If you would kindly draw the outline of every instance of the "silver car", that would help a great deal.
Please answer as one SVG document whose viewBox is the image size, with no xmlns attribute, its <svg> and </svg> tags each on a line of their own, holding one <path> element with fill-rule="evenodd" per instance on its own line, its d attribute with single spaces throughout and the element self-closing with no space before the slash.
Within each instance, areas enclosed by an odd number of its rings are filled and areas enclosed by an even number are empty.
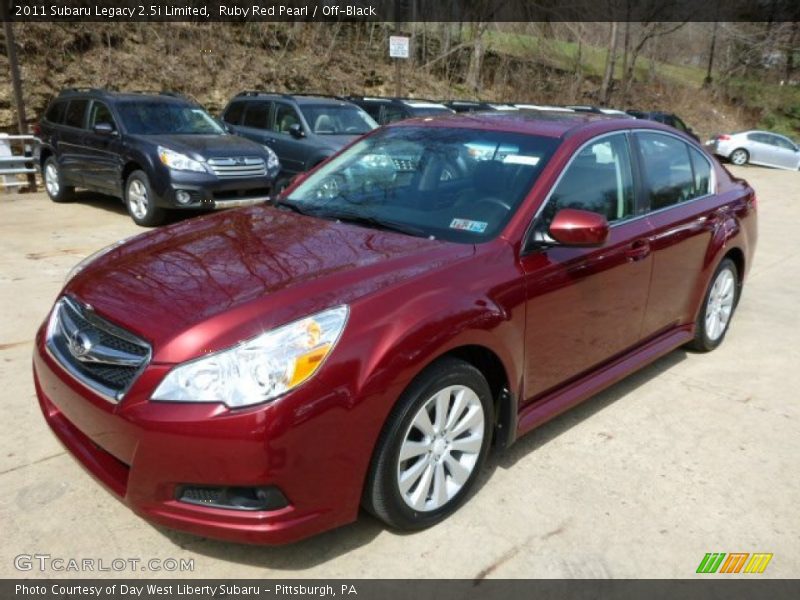
<svg viewBox="0 0 800 600">
<path fill-rule="evenodd" d="M 716 155 L 727 159 L 735 165 L 754 164 L 793 170 L 800 170 L 800 147 L 787 137 L 774 133 L 753 130 L 738 133 L 718 135 L 713 139 L 706 142 L 707 149 Z"/>
</svg>

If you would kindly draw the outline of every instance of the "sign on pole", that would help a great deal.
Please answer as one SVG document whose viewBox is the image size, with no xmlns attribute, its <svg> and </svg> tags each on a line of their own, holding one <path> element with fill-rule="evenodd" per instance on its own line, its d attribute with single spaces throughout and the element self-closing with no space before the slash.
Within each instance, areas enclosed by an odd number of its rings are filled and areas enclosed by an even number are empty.
<svg viewBox="0 0 800 600">
<path fill-rule="evenodd" d="M 390 58 L 401 58 L 405 59 L 409 58 L 409 44 L 410 38 L 405 36 L 390 36 L 389 41 L 389 54 Z"/>
</svg>

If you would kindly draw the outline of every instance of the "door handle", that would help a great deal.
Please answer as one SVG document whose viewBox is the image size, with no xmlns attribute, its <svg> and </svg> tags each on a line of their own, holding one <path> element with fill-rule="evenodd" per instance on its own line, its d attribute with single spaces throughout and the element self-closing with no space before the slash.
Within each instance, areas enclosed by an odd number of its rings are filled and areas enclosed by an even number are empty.
<svg viewBox="0 0 800 600">
<path fill-rule="evenodd" d="M 631 262 L 642 260 L 650 255 L 651 249 L 650 244 L 648 240 L 643 239 L 641 240 L 637 240 L 632 243 L 625 252 L 626 257 L 630 263 Z"/>
</svg>

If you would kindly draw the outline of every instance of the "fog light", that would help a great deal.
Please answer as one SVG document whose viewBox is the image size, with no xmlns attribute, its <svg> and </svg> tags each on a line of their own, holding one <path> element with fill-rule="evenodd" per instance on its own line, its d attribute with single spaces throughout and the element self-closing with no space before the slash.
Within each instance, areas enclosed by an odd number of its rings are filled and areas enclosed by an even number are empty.
<svg viewBox="0 0 800 600">
<path fill-rule="evenodd" d="M 176 198 L 179 204 L 185 205 L 191 203 L 191 197 L 190 193 L 184 190 L 178 190 L 176 193 Z"/>
<path fill-rule="evenodd" d="M 201 486 L 184 486 L 178 489 L 177 497 L 180 501 L 192 504 L 221 508 L 258 511 L 256 510 L 273 511 L 288 506 L 288 501 L 281 491 L 274 486 L 258 487 L 223 487 Z"/>
</svg>

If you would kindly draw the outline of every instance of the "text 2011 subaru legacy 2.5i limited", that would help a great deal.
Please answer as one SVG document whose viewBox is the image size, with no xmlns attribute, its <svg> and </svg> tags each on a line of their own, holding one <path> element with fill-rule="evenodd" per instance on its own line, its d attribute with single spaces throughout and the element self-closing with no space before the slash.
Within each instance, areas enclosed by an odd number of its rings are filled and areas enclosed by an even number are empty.
<svg viewBox="0 0 800 600">
<path fill-rule="evenodd" d="M 494 113 L 406 121 L 371 133 L 296 181 L 273 205 L 244 208 L 172 225 L 109 248 L 76 267 L 38 335 L 34 360 L 36 387 L 43 414 L 58 437 L 86 468 L 138 514 L 156 523 L 202 535 L 250 542 L 285 543 L 355 520 L 361 505 L 395 528 L 414 529 L 438 523 L 465 501 L 492 443 L 501 448 L 542 423 L 679 345 L 707 352 L 722 342 L 738 301 L 756 241 L 756 196 L 746 182 L 733 178 L 689 138 L 657 123 L 567 113 Z"/>
</svg>

